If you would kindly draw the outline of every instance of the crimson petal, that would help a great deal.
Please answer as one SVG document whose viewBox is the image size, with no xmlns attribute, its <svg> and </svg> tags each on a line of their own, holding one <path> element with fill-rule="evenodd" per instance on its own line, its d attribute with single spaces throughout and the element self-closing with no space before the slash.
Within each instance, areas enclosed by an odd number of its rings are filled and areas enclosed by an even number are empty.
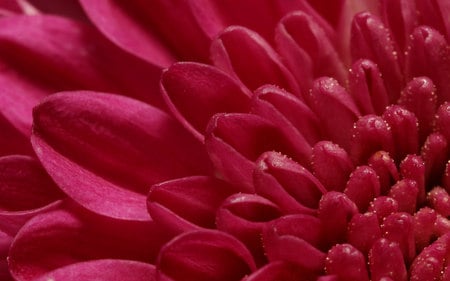
<svg viewBox="0 0 450 281">
<path fill-rule="evenodd" d="M 372 247 L 373 243 L 381 237 L 381 231 L 376 213 L 372 212 L 366 212 L 368 213 L 354 215 L 349 223 L 348 230 L 348 242 L 364 254 L 366 255 Z"/>
<path fill-rule="evenodd" d="M 332 274 L 337 275 L 340 281 L 369 281 L 366 266 L 366 262 L 363 254 L 351 245 L 349 244 L 339 244 L 332 247 L 328 252 L 325 267 L 327 274 Z"/>
<path fill-rule="evenodd" d="M 286 281 L 303 281 L 310 280 L 304 270 L 301 270 L 297 265 L 290 263 L 282 261 L 275 261 L 267 264 L 251 274 L 251 275 L 242 280 L 244 281 L 277 281 L 281 280 Z"/>
<path fill-rule="evenodd" d="M 103 259 L 101 260 L 96 260 L 71 264 L 48 273 L 33 281 L 65 280 L 64 281 L 92 280 L 101 281 L 116 281 L 123 280 L 125 275 L 127 281 L 155 281 L 155 268 L 153 265 L 141 262 L 116 259 Z"/>
<path fill-rule="evenodd" d="M 344 191 L 344 194 L 357 205 L 360 212 L 365 212 L 369 206 L 369 205 L 372 200 L 380 195 L 380 183 L 378 177 L 376 173 L 371 167 L 367 166 L 359 166 L 351 174 Z"/>
<path fill-rule="evenodd" d="M 196 174 L 204 174 L 210 171 L 209 162 L 201 144 L 166 114 L 151 106 L 128 98 L 114 95 L 91 92 L 67 92 L 51 96 L 34 110 L 34 128 L 32 143 L 39 158 L 48 172 L 61 189 L 76 201 L 90 210 L 112 217 L 127 219 L 150 220 L 145 203 L 145 197 L 150 184 L 172 178 Z"/>
<path fill-rule="evenodd" d="M 157 263 L 157 280 L 227 281 L 237 281 L 256 269 L 252 256 L 242 243 L 235 238 L 222 232 L 210 230 L 204 230 L 189 232 L 178 236 L 165 245 L 160 251 Z"/>
<path fill-rule="evenodd" d="M 369 263 L 372 280 L 386 280 L 383 278 L 390 278 L 396 281 L 407 281 L 407 272 L 402 253 L 399 246 L 397 242 L 392 242 L 386 239 L 380 239 L 376 241 L 370 251 L 369 258 Z"/>
<path fill-rule="evenodd" d="M 399 173 L 396 165 L 394 161 L 387 152 L 383 151 L 378 151 L 371 156 L 368 161 L 368 165 L 375 171 L 378 177 L 380 184 L 380 193 L 386 195 L 392 185 L 399 180 Z"/>
</svg>

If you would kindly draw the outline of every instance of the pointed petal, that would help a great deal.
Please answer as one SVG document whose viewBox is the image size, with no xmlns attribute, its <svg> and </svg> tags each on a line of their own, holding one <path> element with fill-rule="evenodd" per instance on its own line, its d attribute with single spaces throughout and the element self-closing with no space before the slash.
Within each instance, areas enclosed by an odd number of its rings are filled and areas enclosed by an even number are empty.
<svg viewBox="0 0 450 281">
<path fill-rule="evenodd" d="M 370 251 L 369 258 L 369 264 L 372 280 L 383 280 L 387 277 L 397 281 L 407 281 L 408 276 L 406 266 L 403 259 L 402 253 L 399 247 L 398 243 L 392 242 L 388 240 L 383 238 L 376 241 Z"/>
<path fill-rule="evenodd" d="M 349 132 L 353 126 L 353 124 L 359 116 L 359 113 L 351 97 L 342 86 L 339 85 L 337 81 L 332 78 L 324 77 L 316 80 L 308 97 L 308 102 L 310 106 L 319 118 L 325 134 L 329 137 L 331 141 L 339 145 L 348 151 L 350 144 L 350 134 L 341 133 L 344 132 Z M 335 118 L 330 118 L 331 115 Z"/>
<path fill-rule="evenodd" d="M 354 168 L 354 166 L 346 151 L 334 143 L 327 141 L 320 141 L 313 148 L 311 161 L 312 163 L 312 168 L 314 176 L 321 182 L 328 191 L 334 190 L 335 191 L 343 191 L 350 175 Z"/>
<path fill-rule="evenodd" d="M 366 267 L 366 262 L 363 254 L 351 245 L 349 244 L 339 244 L 332 247 L 328 252 L 325 267 L 327 274 L 332 274 L 338 276 L 339 280 L 344 281 L 369 281 L 368 275 Z"/>
<path fill-rule="evenodd" d="M 67 210 L 62 209 L 39 215 L 31 219 L 20 231 L 16 236 L 10 250 L 9 257 L 9 266 L 12 274 L 16 280 L 26 281 L 35 279 L 55 269 L 75 263 L 93 259 L 111 258 L 118 259 L 126 259 L 140 261 L 154 261 L 161 243 L 165 238 L 153 222 L 135 222 L 112 219 L 86 212 L 84 209 L 70 205 Z"/>
<path fill-rule="evenodd" d="M 353 63 L 352 67 L 349 71 L 349 91 L 360 111 L 363 115 L 370 114 L 381 114 L 389 103 L 389 98 L 380 72 L 377 65 L 372 61 L 365 59 L 360 59 Z"/>
<path fill-rule="evenodd" d="M 181 226 L 188 224 L 208 228 L 215 228 L 216 211 L 225 199 L 235 191 L 234 188 L 222 181 L 211 177 L 201 176 L 183 178 L 167 181 L 152 186 L 148 195 L 147 202 L 148 210 L 154 221 L 178 234 L 187 229 Z M 197 229 L 193 226 L 189 226 L 188 230 Z M 171 220 L 167 217 L 173 217 Z"/>
<path fill-rule="evenodd" d="M 204 174 L 210 172 L 209 161 L 200 143 L 195 140 L 166 114 L 144 103 L 120 96 L 91 92 L 67 92 L 51 96 L 34 110 L 34 132 L 32 138 L 33 147 L 47 171 L 62 190 L 73 199 L 88 209 L 111 217 L 144 220 L 150 219 L 145 204 L 145 196 L 150 184 L 173 178 L 196 174 Z"/>
<path fill-rule="evenodd" d="M 55 270 L 35 280 L 36 281 L 61 280 L 68 281 L 86 280 L 107 281 L 114 281 L 123 280 L 124 276 L 130 281 L 155 281 L 155 267 L 152 265 L 147 263 L 125 260 L 106 259 L 102 260 L 95 260 L 77 263 L 72 264 Z"/>
<path fill-rule="evenodd" d="M 395 102 L 398 98 L 402 81 L 402 75 L 401 73 L 397 55 L 398 51 L 395 46 L 389 31 L 377 17 L 367 12 L 363 12 L 355 16 L 353 20 L 351 32 L 351 48 L 353 61 L 363 58 L 371 60 L 377 64 L 383 76 L 390 103 Z"/>
<path fill-rule="evenodd" d="M 237 81 L 218 69 L 208 65 L 188 62 L 181 62 L 173 65 L 163 73 L 161 80 L 162 91 L 165 100 L 169 108 L 175 117 L 186 127 L 202 140 L 204 131 L 209 120 L 214 114 L 222 112 L 248 112 L 251 93 L 241 85 Z"/>
<path fill-rule="evenodd" d="M 428 135 L 432 130 L 432 122 L 437 109 L 437 100 L 436 89 L 432 81 L 426 77 L 417 77 L 409 82 L 401 93 L 401 95 L 398 104 L 413 113 L 418 119 L 420 143 L 423 143 Z"/>
<path fill-rule="evenodd" d="M 160 251 L 157 263 L 158 277 L 162 277 L 164 281 L 168 277 L 174 280 L 223 281 L 237 281 L 256 269 L 252 256 L 242 243 L 235 238 L 222 232 L 209 230 L 204 230 L 185 233 L 175 238 L 165 245 Z"/>
<path fill-rule="evenodd" d="M 257 164 L 254 175 L 255 192 L 267 198 L 279 206 L 282 211 L 288 213 L 309 212 L 317 208 L 321 197 L 327 192 L 324 186 L 304 167 L 283 155 L 275 152 L 266 152 L 257 160 Z"/>
<path fill-rule="evenodd" d="M 407 81 L 415 77 L 426 76 L 431 79 L 436 86 L 437 91 L 438 105 L 450 99 L 450 86 L 448 82 L 448 78 L 450 75 L 450 49 L 446 40 L 438 31 L 426 26 L 420 26 L 415 29 L 411 36 L 411 39 L 407 51 L 405 67 L 405 75 Z"/>
<path fill-rule="evenodd" d="M 243 27 L 237 26 L 231 26 L 224 30 L 217 39 L 212 42 L 211 47 L 211 58 L 215 66 L 240 79 L 250 90 L 254 90 L 265 84 L 274 84 L 286 89 L 297 96 L 300 96 L 299 88 L 293 76 L 282 63 L 277 54 L 267 42 L 256 33 Z"/>
</svg>

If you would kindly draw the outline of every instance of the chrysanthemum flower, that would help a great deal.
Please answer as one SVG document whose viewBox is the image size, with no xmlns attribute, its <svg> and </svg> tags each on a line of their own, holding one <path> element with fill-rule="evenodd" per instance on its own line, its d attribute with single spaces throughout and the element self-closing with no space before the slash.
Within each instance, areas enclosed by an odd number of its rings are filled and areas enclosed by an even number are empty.
<svg viewBox="0 0 450 281">
<path fill-rule="evenodd" d="M 0 139 L 0 257 L 0 279 L 25 281 L 74 280 L 163 280 L 270 281 L 281 280 L 360 281 L 450 280 L 450 165 L 448 161 L 450 154 L 450 0 L 311 1 L 123 1 L 89 0 L 67 1 L 71 6 L 53 6 L 42 0 L 0 2 L 0 92 L 0 127 L 3 133 Z"/>
</svg>

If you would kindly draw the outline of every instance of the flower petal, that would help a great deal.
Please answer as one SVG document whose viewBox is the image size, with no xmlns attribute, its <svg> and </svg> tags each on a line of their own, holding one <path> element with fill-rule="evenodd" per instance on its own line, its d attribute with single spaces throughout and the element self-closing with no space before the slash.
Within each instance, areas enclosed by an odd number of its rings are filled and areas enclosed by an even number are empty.
<svg viewBox="0 0 450 281">
<path fill-rule="evenodd" d="M 378 218 L 379 223 L 381 224 L 387 216 L 388 216 L 396 212 L 398 212 L 399 207 L 399 203 L 394 199 L 392 197 L 384 196 L 379 196 L 372 201 L 369 207 L 368 212 L 371 212 L 376 214 Z"/>
<path fill-rule="evenodd" d="M 55 269 L 72 264 L 89 260 L 106 258 L 125 259 L 140 261 L 154 261 L 161 245 L 165 239 L 164 235 L 153 222 L 138 222 L 118 220 L 96 215 L 71 204 L 67 204 L 67 210 L 62 209 L 35 216 L 19 231 L 14 240 L 9 253 L 9 266 L 12 274 L 16 280 L 21 281 L 33 280 L 46 274 Z"/>
<path fill-rule="evenodd" d="M 450 149 L 448 141 L 442 134 L 438 133 L 431 133 L 427 138 L 421 150 L 421 156 L 424 161 L 425 165 L 425 179 L 426 185 L 431 187 L 439 184 L 443 173 L 445 169 L 445 166 L 448 160 L 447 155 Z"/>
<path fill-rule="evenodd" d="M 398 243 L 401 251 L 403 255 L 405 262 L 409 264 L 416 255 L 415 243 L 414 238 L 414 224 L 412 215 L 402 212 L 398 212 L 390 215 L 385 218 L 381 227 L 383 237 L 390 241 Z"/>
<path fill-rule="evenodd" d="M 369 166 L 359 166 L 351 174 L 344 191 L 344 194 L 357 205 L 360 212 L 363 213 L 367 210 L 371 201 L 380 195 L 380 184 L 377 173 Z"/>
<path fill-rule="evenodd" d="M 399 173 L 396 165 L 394 161 L 387 152 L 383 151 L 378 151 L 372 155 L 369 159 L 367 163 L 376 173 L 378 177 L 380 184 L 380 193 L 386 195 L 392 185 L 399 180 Z"/>
<path fill-rule="evenodd" d="M 332 247 L 328 252 L 325 267 L 327 274 L 337 275 L 340 281 L 369 281 L 366 266 L 366 262 L 363 254 L 351 245 L 349 244 L 339 244 Z"/>
<path fill-rule="evenodd" d="M 296 82 L 292 75 L 279 59 L 278 55 L 265 40 L 256 33 L 243 27 L 237 26 L 232 26 L 225 29 L 216 40 L 211 43 L 211 58 L 215 66 L 234 76 L 242 81 L 250 90 L 254 90 L 265 84 L 274 84 L 284 88 L 296 95 L 300 97 L 300 91 Z"/>
<path fill-rule="evenodd" d="M 163 73 L 161 81 L 162 89 L 166 103 L 171 111 L 183 125 L 192 131 L 195 135 L 203 140 L 203 133 L 210 118 L 217 113 L 248 112 L 251 93 L 237 81 L 218 69 L 208 65 L 186 62 L 181 62 L 173 65 Z"/>
<path fill-rule="evenodd" d="M 416 1 L 402 0 L 380 0 L 381 8 L 381 13 L 382 19 L 385 25 L 391 30 L 392 34 L 398 45 L 400 49 L 405 50 L 410 35 L 418 24 L 417 11 L 421 11 L 416 8 Z M 401 57 L 402 55 L 400 52 L 399 54 Z"/>
<path fill-rule="evenodd" d="M 348 228 L 347 238 L 349 243 L 360 251 L 365 255 L 368 253 L 375 241 L 381 238 L 381 231 L 377 216 L 377 214 L 373 212 L 366 212 L 368 213 L 354 215 L 349 223 Z"/>
<path fill-rule="evenodd" d="M 399 181 L 394 185 L 391 188 L 388 195 L 398 202 L 399 206 L 398 207 L 398 211 L 413 214 L 416 212 L 417 200 L 419 191 L 417 183 L 413 180 L 409 179 L 404 179 Z"/>
<path fill-rule="evenodd" d="M 414 233 L 415 241 L 417 252 L 421 252 L 426 246 L 430 245 L 434 238 L 435 233 L 435 224 L 437 219 L 437 215 L 436 211 L 428 207 L 423 207 L 414 214 Z"/>
<path fill-rule="evenodd" d="M 387 277 L 397 281 L 407 281 L 408 276 L 406 266 L 404 262 L 402 253 L 399 246 L 397 242 L 392 242 L 386 239 L 380 239 L 376 241 L 370 251 L 369 258 L 369 263 L 372 280 L 382 280 Z"/>
<path fill-rule="evenodd" d="M 267 264 L 251 274 L 251 275 L 242 280 L 244 281 L 277 281 L 281 280 L 286 281 L 302 281 L 311 280 L 306 276 L 305 270 L 301 270 L 297 265 L 290 263 L 282 261 L 275 261 Z"/>
<path fill-rule="evenodd" d="M 123 280 L 125 275 L 127 281 L 155 281 L 155 268 L 153 265 L 141 262 L 125 260 L 107 259 L 102 260 L 96 260 L 71 264 L 67 266 L 54 270 L 35 280 L 36 281 L 47 281 L 51 280 L 56 281 L 70 281 L 85 280 L 108 281 L 114 281 Z"/>
<path fill-rule="evenodd" d="M 32 143 L 39 158 L 48 172 L 63 191 L 80 204 L 93 211 L 116 218 L 146 220 L 150 219 L 145 206 L 147 192 L 150 184 L 176 177 L 180 177 L 195 174 L 206 174 L 210 172 L 209 162 L 201 145 L 179 125 L 164 113 L 155 108 L 135 100 L 115 95 L 90 92 L 67 92 L 51 96 L 34 110 L 34 132 L 32 138 Z"/>
<path fill-rule="evenodd" d="M 222 232 L 210 230 L 188 232 L 175 238 L 165 245 L 160 251 L 157 263 L 158 276 L 157 280 L 182 280 L 213 281 L 228 281 L 239 280 L 256 269 L 253 259 L 251 255 L 242 243 L 231 236 Z"/>
<path fill-rule="evenodd" d="M 197 228 L 192 225 L 208 228 L 215 228 L 216 211 L 225 199 L 230 195 L 235 192 L 235 189 L 222 181 L 211 177 L 201 176 L 194 176 L 185 178 L 171 180 L 154 185 L 150 189 L 147 201 L 148 210 L 154 221 L 161 225 L 170 228 L 170 232 L 181 233 L 181 231 L 187 229 L 192 230 Z"/>
</svg>

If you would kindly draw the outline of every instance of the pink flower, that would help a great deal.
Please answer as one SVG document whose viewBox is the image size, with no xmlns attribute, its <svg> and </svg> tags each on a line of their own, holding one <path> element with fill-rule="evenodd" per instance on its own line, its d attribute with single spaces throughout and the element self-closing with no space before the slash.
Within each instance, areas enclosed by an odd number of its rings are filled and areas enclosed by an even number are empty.
<svg viewBox="0 0 450 281">
<path fill-rule="evenodd" d="M 69 6 L 54 6 L 42 0 L 0 2 L 0 44 L 1 80 L 0 125 L 4 133 L 0 138 L 0 255 L 0 279 L 5 280 L 218 280 L 266 281 L 275 280 L 448 280 L 450 273 L 447 258 L 450 253 L 450 167 L 448 163 L 450 132 L 450 93 L 449 2 L 444 0 L 388 1 L 250 1 L 117 1 L 95 0 L 68 1 Z"/>
</svg>

